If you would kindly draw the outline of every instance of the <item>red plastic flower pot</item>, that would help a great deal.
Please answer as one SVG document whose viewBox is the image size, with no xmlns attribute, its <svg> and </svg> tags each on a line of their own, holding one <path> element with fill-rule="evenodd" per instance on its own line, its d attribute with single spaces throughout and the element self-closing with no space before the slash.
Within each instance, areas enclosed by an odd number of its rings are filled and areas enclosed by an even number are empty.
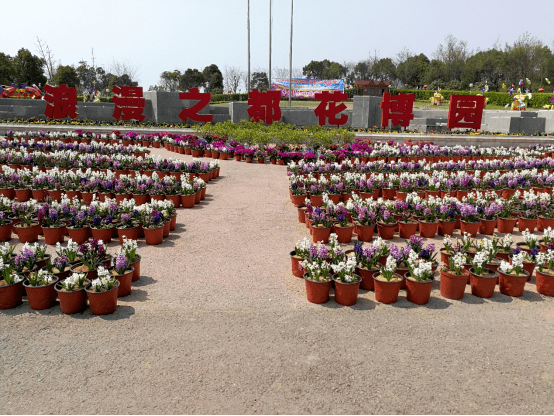
<svg viewBox="0 0 554 416">
<path fill-rule="evenodd" d="M 310 197 L 311 205 L 315 207 L 321 206 L 323 203 L 323 199 L 322 195 L 311 195 Z"/>
<path fill-rule="evenodd" d="M 374 273 L 373 280 L 374 278 L 375 300 L 381 303 L 388 304 L 397 302 L 399 292 L 404 278 L 396 273 L 390 281 L 385 281 L 377 279 L 377 277 L 381 272 L 379 271 Z"/>
<path fill-rule="evenodd" d="M 365 290 L 368 290 L 373 291 L 374 289 L 374 283 L 373 276 L 377 270 L 371 269 L 373 270 L 369 270 L 364 268 L 357 268 L 357 273 L 361 278 L 360 287 Z"/>
<path fill-rule="evenodd" d="M 181 202 L 181 206 L 184 208 L 193 208 L 195 204 L 195 194 L 191 195 L 182 195 L 180 196 Z"/>
<path fill-rule="evenodd" d="M 321 242 L 325 244 L 328 243 L 332 228 L 331 227 L 313 226 L 312 227 L 312 231 L 313 231 L 312 235 L 314 243 Z"/>
<path fill-rule="evenodd" d="M 498 232 L 506 234 L 510 234 L 513 233 L 513 230 L 518 220 L 517 218 L 498 218 L 497 222 L 497 226 Z"/>
<path fill-rule="evenodd" d="M 91 228 L 92 238 L 95 239 L 101 240 L 106 244 L 111 242 L 112 236 L 112 227 L 108 228 L 100 229 L 95 228 Z"/>
<path fill-rule="evenodd" d="M 123 237 L 125 237 L 130 240 L 138 240 L 139 229 L 138 225 L 137 227 L 129 228 L 117 228 L 119 240 L 121 245 L 123 244 Z"/>
<path fill-rule="evenodd" d="M 339 243 L 346 244 L 351 242 L 353 233 L 354 225 L 352 224 L 348 224 L 344 227 L 339 225 L 340 224 L 334 224 L 332 230 L 336 235 L 337 233 L 337 239 Z"/>
<path fill-rule="evenodd" d="M 144 228 L 145 239 L 147 244 L 150 245 L 158 245 L 162 243 L 163 241 L 163 236 L 164 226 L 162 225 L 161 227 L 153 228 Z"/>
<path fill-rule="evenodd" d="M 478 232 L 481 225 L 481 222 L 467 222 L 462 220 L 461 223 L 461 235 L 465 235 L 463 234 L 466 233 L 470 234 L 472 238 L 475 238 Z"/>
<path fill-rule="evenodd" d="M 140 279 L 141 267 L 140 269 L 141 263 L 141 256 L 137 254 L 135 257 L 135 261 L 130 264 L 131 268 L 132 266 L 134 270 L 133 272 L 132 281 L 137 281 Z"/>
<path fill-rule="evenodd" d="M 312 303 L 320 304 L 325 303 L 329 300 L 329 295 L 332 282 L 330 280 L 321 282 L 319 281 L 314 281 L 304 277 L 306 289 L 307 296 L 307 300 Z"/>
<path fill-rule="evenodd" d="M 437 233 L 439 223 L 438 222 L 428 223 L 430 222 L 419 221 L 419 229 L 420 235 L 421 237 L 430 238 L 434 238 Z"/>
<path fill-rule="evenodd" d="M 131 294 L 132 284 L 132 279 L 134 271 L 132 267 L 129 267 L 124 274 L 120 275 L 114 274 L 112 272 L 112 276 L 119 281 L 119 284 L 117 297 L 122 297 L 127 296 Z M 111 273 L 114 269 L 112 266 L 109 270 Z"/>
<path fill-rule="evenodd" d="M 444 270 L 440 270 L 440 290 L 442 296 L 448 299 L 458 300 L 464 298 L 465 289 L 467 282 L 469 274 L 467 270 L 462 269 L 462 275 L 457 275 Z"/>
<path fill-rule="evenodd" d="M 39 231 L 40 233 L 40 227 L 38 223 L 34 223 L 29 227 L 22 227 L 20 223 L 14 225 L 13 228 L 14 232 L 18 235 L 19 242 L 24 243 L 28 242 L 30 243 L 38 241 Z"/>
<path fill-rule="evenodd" d="M 499 270 L 499 288 L 501 293 L 505 295 L 515 297 L 519 297 L 523 295 L 525 284 L 529 275 L 529 274 L 526 270 L 522 270 L 522 275 L 518 276 L 510 275 L 503 273 Z"/>
<path fill-rule="evenodd" d="M 73 291 L 62 291 L 59 282 L 55 287 L 60 304 L 61 309 L 64 314 L 73 314 L 78 313 L 82 311 L 86 308 L 87 304 L 87 296 L 84 287 Z M 85 286 L 86 286 L 91 282 L 86 279 Z"/>
<path fill-rule="evenodd" d="M 378 232 L 379 235 L 382 239 L 387 240 L 391 240 L 394 238 L 394 234 L 397 223 L 396 225 L 396 222 L 391 224 L 379 223 L 377 224 Z"/>
<path fill-rule="evenodd" d="M 66 231 L 65 225 L 60 227 L 51 228 L 45 227 L 41 227 L 44 235 L 45 243 L 48 245 L 56 245 L 56 243 L 64 243 L 64 238 Z"/>
<path fill-rule="evenodd" d="M 449 235 L 449 236 L 453 235 L 454 232 L 456 228 L 456 221 L 449 222 L 447 221 L 439 221 L 438 231 L 438 235 L 443 236 Z"/>
<path fill-rule="evenodd" d="M 31 199 L 32 195 L 32 193 L 30 189 L 15 189 L 16 199 L 17 197 L 18 202 L 25 202 Z"/>
<path fill-rule="evenodd" d="M 165 222 L 164 220 L 163 234 L 163 238 L 167 238 L 169 236 L 170 232 L 170 220 L 166 220 Z"/>
<path fill-rule="evenodd" d="M 479 230 L 479 233 L 485 235 L 493 235 L 494 232 L 496 227 L 497 221 L 496 219 L 492 220 L 489 220 L 481 219 Z"/>
<path fill-rule="evenodd" d="M 357 239 L 360 241 L 364 242 L 368 242 L 372 241 L 373 236 L 375 228 L 375 225 L 364 225 L 358 224 L 356 225 L 357 229 Z"/>
<path fill-rule="evenodd" d="M 487 274 L 482 276 L 475 274 L 474 269 L 470 267 L 470 277 L 471 291 L 473 295 L 482 298 L 489 298 L 493 296 L 496 285 L 496 281 L 498 277 L 498 273 L 496 271 L 489 269 L 485 269 L 487 272 Z"/>
<path fill-rule="evenodd" d="M 23 280 L 20 281 L 11 285 L 0 286 L 0 310 L 11 309 L 22 303 L 23 289 Z"/>
<path fill-rule="evenodd" d="M 148 202 L 148 195 L 142 194 L 132 194 L 132 197 L 135 201 L 135 205 L 138 206 L 145 204 Z"/>
<path fill-rule="evenodd" d="M 522 232 L 528 229 L 530 233 L 533 233 L 535 230 L 537 222 L 537 219 L 531 219 L 520 217 L 518 220 L 518 229 L 521 233 Z"/>
<path fill-rule="evenodd" d="M 551 274 L 545 270 L 541 273 L 537 268 L 536 273 L 536 288 L 538 293 L 548 296 L 554 296 L 554 274 Z"/>
<path fill-rule="evenodd" d="M 407 300 L 412 303 L 419 305 L 424 305 L 428 303 L 430 299 L 433 284 L 434 280 L 426 281 L 419 281 L 409 276 L 409 272 L 405 274 L 405 278 L 407 294 Z"/>
<path fill-rule="evenodd" d="M 102 292 L 95 292 L 91 290 L 91 284 L 85 289 L 92 313 L 96 315 L 104 315 L 113 313 L 117 307 L 117 302 L 119 282 L 117 282 L 114 288 L 108 291 Z"/>
<path fill-rule="evenodd" d="M 290 252 L 292 270 L 292 274 L 296 277 L 300 277 L 299 278 L 303 277 L 304 273 L 304 271 L 299 263 L 304 260 L 303 259 L 295 254 L 294 250 Z"/>
<path fill-rule="evenodd" d="M 25 288 L 30 307 L 34 310 L 43 310 L 49 308 L 53 305 L 56 300 L 56 296 L 55 285 L 57 282 L 57 278 L 54 282 L 44 286 L 31 286 L 27 280 L 22 284 Z"/>
<path fill-rule="evenodd" d="M 420 225 L 416 222 L 406 222 L 400 221 L 398 222 L 399 234 L 400 238 L 408 239 L 412 236 L 417 234 L 419 226 Z"/>
<path fill-rule="evenodd" d="M 174 208 L 179 208 L 180 206 L 181 199 L 179 195 L 165 195 L 165 199 L 173 202 Z"/>
<path fill-rule="evenodd" d="M 351 306 L 357 303 L 358 296 L 361 278 L 357 275 L 357 281 L 350 283 L 343 283 L 340 279 L 336 278 L 334 279 L 335 287 L 335 301 L 339 304 L 345 306 Z"/>
<path fill-rule="evenodd" d="M 10 241 L 12 237 L 13 220 L 6 220 L 10 222 L 9 223 L 4 225 L 0 225 L 0 242 Z"/>
</svg>

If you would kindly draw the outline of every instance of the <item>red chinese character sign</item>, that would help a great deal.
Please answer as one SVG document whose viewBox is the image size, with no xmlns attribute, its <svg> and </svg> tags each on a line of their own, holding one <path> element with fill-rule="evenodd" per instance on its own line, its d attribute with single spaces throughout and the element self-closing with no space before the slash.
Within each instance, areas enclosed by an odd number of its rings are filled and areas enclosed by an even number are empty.
<svg viewBox="0 0 554 416">
<path fill-rule="evenodd" d="M 115 104 L 113 116 L 116 120 L 129 120 L 133 119 L 138 121 L 142 121 L 146 118 L 143 113 L 145 106 L 145 100 L 143 97 L 143 91 L 142 87 L 118 86 L 114 86 L 112 90 L 116 95 L 111 99 Z"/>
<path fill-rule="evenodd" d="M 348 121 L 348 117 L 346 114 L 342 114 L 337 119 L 337 115 L 347 108 L 343 101 L 348 99 L 348 94 L 336 91 L 335 92 L 323 91 L 323 92 L 314 94 L 314 100 L 322 102 L 315 108 L 314 112 L 318 120 L 319 125 L 323 125 L 327 124 L 326 121 L 328 118 L 328 124 L 338 126 L 343 125 Z M 340 103 L 340 105 L 336 105 L 336 103 Z"/>
<path fill-rule="evenodd" d="M 44 85 L 44 92 L 47 94 L 43 97 L 47 103 L 45 114 L 49 119 L 62 119 L 68 117 L 73 119 L 77 117 L 77 97 L 76 88 L 71 88 L 64 84 L 63 84 L 58 87 L 54 87 L 48 84 Z"/>
<path fill-rule="evenodd" d="M 450 95 L 450 99 L 449 110 L 447 122 L 447 129 L 458 128 L 465 128 L 479 130 L 481 127 L 483 111 L 485 104 L 485 96 L 454 95 Z"/>
<path fill-rule="evenodd" d="M 198 100 L 198 102 L 189 108 L 185 108 L 180 112 L 179 116 L 186 124 L 187 118 L 194 121 L 207 123 L 213 120 L 213 114 L 199 114 L 199 112 L 208 105 L 211 99 L 211 93 L 200 93 L 198 88 L 191 88 L 189 92 L 183 92 L 179 93 L 179 99 L 184 100 Z"/>
<path fill-rule="evenodd" d="M 281 118 L 281 112 L 279 104 L 281 96 L 280 91 L 272 91 L 260 92 L 256 89 L 253 89 L 248 95 L 248 113 L 252 121 L 257 122 L 262 121 L 267 124 L 271 124 L 275 121 L 279 121 Z"/>
<path fill-rule="evenodd" d="M 382 112 L 381 127 L 388 127 L 390 119 L 392 126 L 400 125 L 405 128 L 409 127 L 410 121 L 414 118 L 413 111 L 413 104 L 415 100 L 414 94 L 399 93 L 399 94 L 393 96 L 389 93 L 383 93 L 383 100 L 380 105 Z"/>
</svg>

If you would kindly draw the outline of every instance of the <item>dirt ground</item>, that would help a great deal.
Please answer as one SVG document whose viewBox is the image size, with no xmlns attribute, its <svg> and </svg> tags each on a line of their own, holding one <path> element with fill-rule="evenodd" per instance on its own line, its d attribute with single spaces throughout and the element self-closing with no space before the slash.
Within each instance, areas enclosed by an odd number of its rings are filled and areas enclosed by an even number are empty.
<svg viewBox="0 0 554 416">
<path fill-rule="evenodd" d="M 442 299 L 437 280 L 428 306 L 411 305 L 402 291 L 396 305 L 377 304 L 373 292 L 361 291 L 357 306 L 341 307 L 332 299 L 324 306 L 307 303 L 303 280 L 292 276 L 289 254 L 297 240 L 310 236 L 289 199 L 285 167 L 221 161 L 221 177 L 208 184 L 207 199 L 194 209 L 178 210 L 178 229 L 160 246 L 140 245 L 142 275 L 129 297 L 120 299 L 118 310 L 111 316 L 93 316 L 89 310 L 74 316 L 63 315 L 58 306 L 36 313 L 26 304 L 0 314 L 0 414 L 182 413 L 225 414 L 311 414 L 406 413 L 429 414 L 464 413 L 554 414 L 554 300 L 536 293 L 534 277 L 520 299 L 497 293 L 487 300 L 472 296 L 468 285 L 463 301 Z M 155 153 L 190 159 L 161 149 Z M 119 244 L 111 242 L 108 252 L 113 253 Z"/>
</svg>

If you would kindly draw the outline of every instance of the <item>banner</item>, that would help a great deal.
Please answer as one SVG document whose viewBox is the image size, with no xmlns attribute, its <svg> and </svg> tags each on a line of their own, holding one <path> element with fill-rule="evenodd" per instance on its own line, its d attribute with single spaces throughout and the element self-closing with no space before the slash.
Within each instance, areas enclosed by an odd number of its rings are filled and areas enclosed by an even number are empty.
<svg viewBox="0 0 554 416">
<path fill-rule="evenodd" d="M 297 78 L 291 78 L 291 93 L 292 97 L 303 97 L 314 98 L 315 93 L 326 91 L 339 91 L 344 92 L 344 79 L 332 80 Z M 273 79 L 271 85 L 271 89 L 275 91 L 280 91 L 282 97 L 288 97 L 289 91 L 289 79 Z"/>
</svg>

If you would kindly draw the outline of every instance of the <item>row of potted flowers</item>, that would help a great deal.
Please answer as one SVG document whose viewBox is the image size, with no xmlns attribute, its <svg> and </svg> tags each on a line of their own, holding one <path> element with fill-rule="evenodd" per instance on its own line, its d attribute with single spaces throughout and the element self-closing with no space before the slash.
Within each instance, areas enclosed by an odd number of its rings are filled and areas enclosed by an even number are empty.
<svg viewBox="0 0 554 416">
<path fill-rule="evenodd" d="M 26 131 L 20 132 L 8 131 L 5 136 L 7 139 L 12 140 L 26 141 L 33 140 L 38 143 L 45 142 L 75 143 L 90 144 L 94 142 L 106 145 L 114 145 L 151 147 L 155 142 L 160 143 L 163 136 L 168 133 L 161 132 L 150 134 L 141 134 L 134 132 L 121 133 L 120 131 L 113 131 L 109 134 L 103 133 L 84 132 L 81 130 L 76 130 L 72 132 L 49 132 L 40 131 Z"/>
<path fill-rule="evenodd" d="M 422 306 L 429 302 L 436 271 L 439 265 L 435 259 L 434 244 L 428 244 L 424 247 L 422 238 L 412 237 L 402 249 L 394 244 L 389 245 L 379 238 L 369 246 L 356 245 L 353 251 L 343 252 L 336 235 L 332 235 L 330 249 L 321 243 L 311 245 L 307 239 L 297 244 L 291 255 L 293 275 L 304 278 L 308 300 L 314 303 L 324 303 L 328 301 L 330 287 L 334 285 L 336 302 L 346 306 L 356 304 L 359 288 L 374 291 L 376 300 L 382 303 L 396 303 L 400 289 L 406 289 L 408 301 Z M 445 241 L 445 249 L 441 250 L 440 291 L 442 296 L 449 299 L 463 299 L 467 283 L 471 285 L 471 292 L 474 296 L 488 298 L 493 297 L 497 284 L 500 292 L 508 296 L 518 297 L 523 295 L 525 287 L 536 267 L 536 288 L 539 293 L 554 297 L 554 245 L 543 247 L 544 253 L 531 249 L 527 251 L 518 248 L 511 250 L 511 236 L 506 236 L 502 241 L 497 238 L 480 240 L 478 251 L 464 250 L 469 241 L 452 245 L 450 240 Z M 472 237 L 465 236 L 466 240 Z"/>
<path fill-rule="evenodd" d="M 26 295 L 31 309 L 42 310 L 52 307 L 58 297 L 62 313 L 69 314 L 81 312 L 86 308 L 88 300 L 93 314 L 101 315 L 113 313 L 117 307 L 117 298 L 127 296 L 131 293 L 132 282 L 140 279 L 140 264 L 141 258 L 137 251 L 136 241 L 126 240 L 113 259 L 106 251 L 106 246 L 102 240 L 92 239 L 80 245 L 70 240 L 65 248 L 57 243 L 56 250 L 57 257 L 52 260 L 50 255 L 45 254 L 46 246 L 37 244 L 31 245 L 27 243 L 23 246 L 19 254 L 14 254 L 15 247 L 7 243 L 0 244 L 0 309 L 10 309 L 22 304 L 22 297 Z"/>
</svg>

